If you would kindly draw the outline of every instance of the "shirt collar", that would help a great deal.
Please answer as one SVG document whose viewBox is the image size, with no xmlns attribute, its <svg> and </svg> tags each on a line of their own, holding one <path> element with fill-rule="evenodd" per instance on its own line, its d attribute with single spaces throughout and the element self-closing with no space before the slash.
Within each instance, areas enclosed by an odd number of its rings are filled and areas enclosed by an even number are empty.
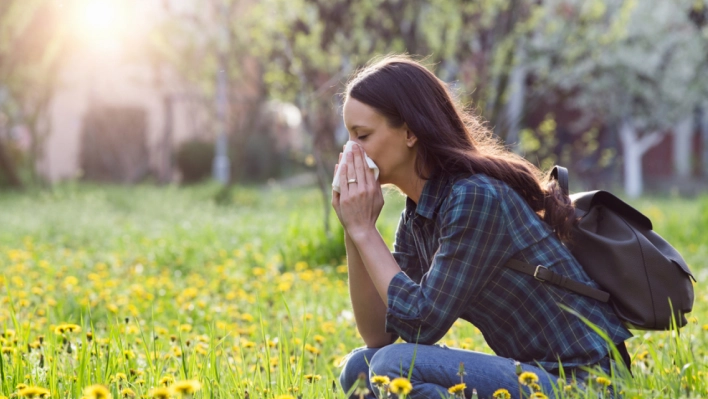
<svg viewBox="0 0 708 399">
<path fill-rule="evenodd" d="M 413 212 L 428 219 L 432 219 L 439 206 L 447 194 L 452 180 L 450 177 L 438 176 L 439 177 L 434 177 L 426 181 L 417 205 L 415 203 L 410 197 L 407 197 L 406 204 L 406 212 L 410 218 L 413 214 Z"/>
</svg>

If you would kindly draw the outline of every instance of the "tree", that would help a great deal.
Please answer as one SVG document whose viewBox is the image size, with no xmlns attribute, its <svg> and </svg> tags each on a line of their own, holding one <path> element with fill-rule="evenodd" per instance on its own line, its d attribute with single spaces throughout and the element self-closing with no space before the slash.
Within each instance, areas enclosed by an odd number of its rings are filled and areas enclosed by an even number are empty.
<svg viewBox="0 0 708 399">
<path fill-rule="evenodd" d="M 173 82 L 180 82 L 176 87 L 163 83 L 164 88 L 172 101 L 187 100 L 199 105 L 205 114 L 209 115 L 209 122 L 205 129 L 214 132 L 224 131 L 227 135 L 235 164 L 232 170 L 239 172 L 243 170 L 240 160 L 245 158 L 248 136 L 255 128 L 260 110 L 265 98 L 262 69 L 252 55 L 257 50 L 252 47 L 251 32 L 259 30 L 254 26 L 266 22 L 248 17 L 252 3 L 244 0 L 208 0 L 197 3 L 168 6 L 166 2 L 163 11 L 166 16 L 156 28 L 151 37 L 148 55 L 156 65 L 169 66 L 174 73 Z"/>
<path fill-rule="evenodd" d="M 531 60 L 528 66 L 536 79 L 532 96 L 560 96 L 583 114 L 575 127 L 580 132 L 589 121 L 601 120 L 615 131 L 622 142 L 625 190 L 630 197 L 636 197 L 642 193 L 641 157 L 673 128 L 692 116 L 695 109 L 708 92 L 708 74 L 702 73 L 708 65 L 708 56 L 704 50 L 708 40 L 708 35 L 692 22 L 690 15 L 696 2 L 689 0 L 665 2 L 659 0 L 625 1 L 614 0 L 572 1 L 553 0 L 544 2 L 545 12 L 527 47 Z"/>
<path fill-rule="evenodd" d="M 64 48 L 66 43 L 66 32 L 60 21 L 60 15 L 57 3 L 44 0 L 8 0 L 0 3 L 0 90 L 7 94 L 0 99 L 0 112 L 6 116 L 8 126 L 22 125 L 27 127 L 31 137 L 28 166 L 34 181 L 38 181 L 37 164 L 43 154 L 44 144 L 50 132 L 50 125 L 48 111 L 56 86 Z M 3 137 L 0 135 L 0 169 L 8 175 L 10 183 L 19 187 L 22 183 L 17 172 L 18 165 L 14 165 L 7 153 Z"/>
</svg>

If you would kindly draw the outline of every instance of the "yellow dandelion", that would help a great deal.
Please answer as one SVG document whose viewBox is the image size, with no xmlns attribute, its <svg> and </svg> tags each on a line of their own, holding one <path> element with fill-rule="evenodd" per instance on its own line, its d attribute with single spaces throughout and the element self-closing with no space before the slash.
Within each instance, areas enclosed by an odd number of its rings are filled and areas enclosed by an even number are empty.
<svg viewBox="0 0 708 399">
<path fill-rule="evenodd" d="M 412 385 L 408 379 L 402 377 L 398 377 L 391 381 L 389 389 L 392 393 L 397 394 L 402 394 L 406 395 L 412 391 Z"/>
<path fill-rule="evenodd" d="M 295 397 L 291 395 L 287 395 L 288 394 L 284 395 L 280 395 L 275 397 L 275 399 L 295 399 Z"/>
<path fill-rule="evenodd" d="M 597 383 L 605 387 L 608 387 L 610 384 L 611 386 L 611 381 L 608 379 L 604 377 L 597 377 L 596 380 Z"/>
<path fill-rule="evenodd" d="M 174 383 L 171 388 L 176 393 L 180 395 L 187 395 L 191 396 L 192 395 L 201 389 L 201 383 L 196 380 L 186 380 L 180 381 Z"/>
<path fill-rule="evenodd" d="M 136 396 L 135 392 L 129 388 L 125 388 L 121 390 L 121 397 L 124 398 L 135 398 Z"/>
<path fill-rule="evenodd" d="M 64 328 L 65 332 L 74 333 L 82 332 L 81 331 L 81 326 L 80 326 L 76 324 L 64 324 Z"/>
<path fill-rule="evenodd" d="M 537 382 L 536 384 L 535 382 L 528 385 L 532 392 L 539 392 L 541 391 L 541 387 Z"/>
<path fill-rule="evenodd" d="M 17 391 L 24 389 L 28 387 L 29 386 L 23 383 L 20 383 L 16 385 L 16 390 L 19 390 Z"/>
<path fill-rule="evenodd" d="M 14 354 L 15 350 L 15 348 L 7 346 L 3 346 L 1 350 L 2 354 Z"/>
<path fill-rule="evenodd" d="M 44 388 L 28 386 L 20 390 L 16 394 L 21 397 L 32 398 L 46 398 L 50 396 L 50 391 Z"/>
<path fill-rule="evenodd" d="M 466 388 L 466 384 L 462 383 L 454 385 L 448 389 L 448 392 L 453 395 L 464 391 Z"/>
<path fill-rule="evenodd" d="M 538 381 L 538 377 L 535 373 L 526 371 L 520 374 L 518 378 L 520 383 L 523 385 L 529 386 L 530 384 L 539 382 Z"/>
<path fill-rule="evenodd" d="M 120 373 L 120 372 L 115 374 L 115 379 L 118 381 L 127 381 L 127 375 L 124 373 Z"/>
<path fill-rule="evenodd" d="M 390 381 L 389 377 L 381 375 L 372 376 L 371 383 L 378 386 L 386 385 L 390 383 Z"/>
<path fill-rule="evenodd" d="M 321 335 L 316 335 L 312 338 L 314 339 L 316 343 L 321 344 L 325 341 L 325 337 Z"/>
<path fill-rule="evenodd" d="M 163 376 L 159 381 L 158 385 L 167 386 L 173 383 L 174 383 L 174 377 L 171 375 L 165 375 L 167 376 Z"/>
<path fill-rule="evenodd" d="M 170 391 L 168 388 L 160 387 L 161 388 L 156 388 L 150 391 L 150 397 L 156 399 L 170 399 L 171 395 Z"/>
<path fill-rule="evenodd" d="M 533 399 L 548 399 L 548 397 L 544 394 L 540 392 L 535 392 L 528 398 Z"/>
<path fill-rule="evenodd" d="M 511 399 L 511 395 L 509 391 L 505 389 L 502 389 L 504 388 L 496 390 L 493 394 L 493 398 L 496 399 Z"/>
<path fill-rule="evenodd" d="M 310 344 L 305 344 L 305 350 L 311 353 L 311 354 L 316 355 L 320 354 L 320 350 L 316 347 Z"/>
<path fill-rule="evenodd" d="M 93 385 L 85 388 L 83 394 L 86 399 L 111 399 L 112 396 L 108 388 L 102 385 Z"/>
<path fill-rule="evenodd" d="M 320 380 L 321 378 L 321 376 L 319 375 L 311 375 L 309 374 L 304 376 L 304 378 L 310 382 L 315 382 Z"/>
</svg>

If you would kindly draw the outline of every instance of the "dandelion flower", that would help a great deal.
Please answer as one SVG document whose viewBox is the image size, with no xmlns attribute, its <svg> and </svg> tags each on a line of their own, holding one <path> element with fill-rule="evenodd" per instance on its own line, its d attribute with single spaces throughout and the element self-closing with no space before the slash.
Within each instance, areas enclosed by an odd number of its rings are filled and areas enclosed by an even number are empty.
<svg viewBox="0 0 708 399">
<path fill-rule="evenodd" d="M 372 384 L 380 386 L 389 384 L 391 382 L 390 381 L 389 377 L 381 375 L 375 375 L 377 376 L 373 376 L 371 380 Z"/>
<path fill-rule="evenodd" d="M 398 377 L 391 381 L 390 386 L 390 391 L 395 394 L 402 394 L 406 395 L 412 391 L 412 385 L 408 379 L 402 377 Z"/>
<path fill-rule="evenodd" d="M 529 386 L 530 384 L 538 382 L 538 377 L 535 373 L 531 372 L 522 372 L 519 376 L 519 382 L 523 385 Z"/>
<path fill-rule="evenodd" d="M 310 382 L 315 382 L 320 380 L 321 378 L 321 376 L 319 375 L 311 375 L 309 374 L 304 376 L 304 378 Z"/>
<path fill-rule="evenodd" d="M 121 397 L 124 398 L 134 398 L 136 395 L 134 391 L 129 388 L 124 388 L 121 392 Z"/>
<path fill-rule="evenodd" d="M 493 398 L 496 399 L 511 399 L 511 395 L 508 390 L 502 388 L 497 390 L 493 393 Z"/>
<path fill-rule="evenodd" d="M 548 397 L 544 394 L 540 392 L 535 392 L 528 398 L 533 399 L 548 399 Z"/>
<path fill-rule="evenodd" d="M 276 396 L 275 399 L 294 399 L 296 398 L 291 395 L 278 395 L 280 396 Z"/>
<path fill-rule="evenodd" d="M 610 384 L 611 386 L 611 381 L 608 379 L 604 377 L 597 377 L 596 380 L 597 383 L 605 387 L 608 387 Z"/>
<path fill-rule="evenodd" d="M 167 386 L 173 383 L 174 383 L 174 377 L 171 375 L 166 375 L 160 379 L 158 385 Z"/>
<path fill-rule="evenodd" d="M 462 383 L 451 386 L 448 390 L 449 393 L 454 395 L 464 391 L 466 387 L 466 384 Z"/>
<path fill-rule="evenodd" d="M 85 388 L 84 391 L 84 397 L 88 399 L 111 399 L 112 397 L 111 393 L 105 386 L 101 385 L 93 385 Z"/>
<path fill-rule="evenodd" d="M 196 380 L 185 380 L 183 381 L 178 381 L 172 385 L 173 392 L 177 393 L 180 395 L 188 395 L 190 396 L 201 389 L 201 383 Z"/>
<path fill-rule="evenodd" d="M 50 391 L 44 388 L 38 387 L 34 387 L 30 386 L 19 390 L 17 393 L 19 397 L 34 398 L 46 398 L 50 396 Z"/>
<path fill-rule="evenodd" d="M 168 388 L 160 387 L 161 388 L 156 388 L 151 391 L 150 393 L 150 397 L 156 399 L 170 399 L 171 395 L 170 391 Z"/>
</svg>

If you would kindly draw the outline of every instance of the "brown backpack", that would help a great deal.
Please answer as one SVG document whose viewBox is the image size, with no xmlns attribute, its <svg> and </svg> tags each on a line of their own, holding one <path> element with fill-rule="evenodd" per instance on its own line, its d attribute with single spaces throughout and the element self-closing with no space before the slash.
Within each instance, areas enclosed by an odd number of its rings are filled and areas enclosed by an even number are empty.
<svg viewBox="0 0 708 399">
<path fill-rule="evenodd" d="M 511 268 L 532 275 L 542 281 L 558 285 L 577 293 L 610 303 L 619 317 L 631 329 L 664 330 L 683 327 L 687 322 L 685 315 L 692 310 L 694 299 L 693 285 L 691 279 L 695 280 L 683 258 L 668 242 L 652 230 L 652 223 L 647 217 L 609 192 L 603 191 L 591 191 L 570 195 L 578 221 L 572 232 L 570 250 L 589 276 L 601 286 L 601 291 L 558 274 L 542 265 L 531 265 L 512 259 L 506 265 Z M 552 177 L 557 179 L 564 193 L 568 195 L 568 170 L 557 165 L 552 171 Z"/>
</svg>

